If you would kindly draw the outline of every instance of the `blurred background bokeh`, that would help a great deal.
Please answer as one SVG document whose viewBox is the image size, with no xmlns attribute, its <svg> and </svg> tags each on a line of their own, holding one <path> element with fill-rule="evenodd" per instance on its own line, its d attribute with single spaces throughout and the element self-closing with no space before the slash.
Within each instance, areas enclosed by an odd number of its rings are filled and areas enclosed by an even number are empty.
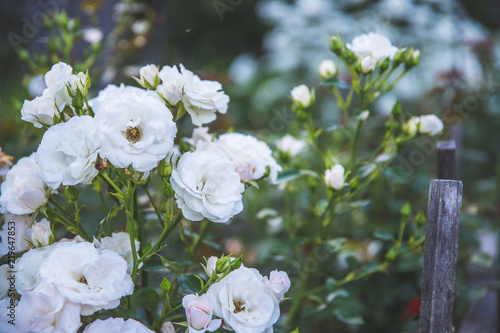
<svg viewBox="0 0 500 333">
<path fill-rule="evenodd" d="M 84 66 L 86 59 L 94 56 L 90 69 L 94 89 L 100 89 L 111 83 L 133 84 L 132 76 L 145 64 L 172 65 L 182 63 L 203 78 L 220 81 L 231 100 L 228 113 L 209 126 L 216 133 L 235 127 L 240 131 L 255 131 L 259 137 L 270 143 L 287 132 L 297 131 L 287 95 L 294 86 L 304 83 L 311 86 L 319 83 L 317 68 L 322 59 L 335 59 L 328 46 L 328 36 L 339 33 L 346 42 L 358 35 L 372 31 L 385 35 L 397 46 L 413 45 L 422 51 L 421 64 L 404 78 L 391 93 L 378 100 L 371 114 L 381 118 L 389 114 L 397 97 L 405 112 L 415 115 L 434 113 L 443 119 L 445 131 L 439 140 L 454 139 L 458 146 L 460 179 L 464 182 L 465 195 L 459 260 L 497 268 L 492 247 L 481 249 L 478 233 L 493 235 L 493 248 L 495 244 L 500 208 L 500 74 L 500 1 L 408 0 L 173 0 L 169 1 L 43 0 L 30 1 L 2 0 L 0 6 L 0 143 L 3 151 L 17 159 L 35 150 L 40 136 L 31 125 L 20 120 L 19 113 L 23 100 L 38 95 L 43 87 L 38 76 L 48 70 L 54 61 L 49 55 L 47 42 L 50 31 L 42 22 L 41 16 L 54 10 L 63 10 L 81 22 L 78 31 L 81 36 L 68 58 L 74 67 Z M 420 260 L 413 260 L 414 265 L 399 267 L 394 279 L 400 282 L 382 301 L 378 294 L 362 294 L 367 291 L 360 281 L 358 291 L 373 313 L 363 313 L 375 333 L 387 325 L 389 312 L 394 314 L 392 330 L 408 327 L 418 291 Z M 393 207 L 394 212 L 408 199 L 416 208 L 425 210 L 429 180 L 435 176 L 435 153 L 424 140 L 417 144 L 425 157 L 423 161 L 412 164 L 411 180 L 397 188 L 381 185 L 372 196 L 377 199 L 373 207 Z M 258 215 L 266 205 L 254 198 L 249 200 L 244 217 L 237 219 L 229 231 L 215 230 L 236 238 L 224 241 L 227 252 L 245 252 L 247 259 L 263 264 L 271 258 L 278 245 L 269 241 L 254 248 L 251 233 L 244 233 L 249 228 L 266 228 L 265 214 Z M 326 127 L 338 124 L 339 112 L 332 98 L 318 99 L 314 117 Z M 457 316 L 463 316 L 471 302 L 485 294 L 475 290 L 459 295 Z M 390 218 L 391 212 L 374 210 L 359 219 L 373 219 L 378 225 Z M 389 291 L 393 280 L 380 276 L 370 281 L 369 289 L 383 288 Z M 464 264 L 459 272 L 458 283 L 460 290 L 468 290 Z M 190 136 L 192 126 L 186 123 L 180 132 L 184 136 Z M 241 219 L 246 219 L 254 227 L 240 226 Z M 392 191 L 389 199 L 383 191 Z M 348 74 L 339 72 L 341 78 Z"/>
</svg>

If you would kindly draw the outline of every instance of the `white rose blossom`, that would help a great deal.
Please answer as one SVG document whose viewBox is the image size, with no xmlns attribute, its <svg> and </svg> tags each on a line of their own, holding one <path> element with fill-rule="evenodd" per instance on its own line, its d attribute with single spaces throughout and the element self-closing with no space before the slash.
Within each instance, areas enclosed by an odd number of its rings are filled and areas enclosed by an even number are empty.
<svg viewBox="0 0 500 333">
<path fill-rule="evenodd" d="M 269 169 L 269 177 L 272 183 L 276 183 L 278 172 L 283 169 L 272 156 L 272 150 L 263 142 L 250 135 L 246 135 L 239 133 L 228 133 L 220 136 L 216 142 L 217 148 L 221 151 L 234 163 L 236 172 L 240 175 L 242 182 L 261 179 L 266 173 L 268 167 Z"/>
<path fill-rule="evenodd" d="M 38 290 L 28 292 L 23 294 L 17 307 L 18 317 L 16 321 L 16 327 L 23 332 L 41 332 L 64 333 L 76 333 L 81 325 L 80 318 L 80 305 L 73 303 L 69 301 L 58 293 L 56 288 L 51 283 Z"/>
<path fill-rule="evenodd" d="M 375 62 L 382 60 L 388 57 L 392 59 L 398 50 L 398 48 L 392 45 L 389 39 L 382 35 L 370 32 L 369 34 L 365 34 L 358 36 L 354 38 L 351 44 L 347 44 L 347 48 L 354 52 L 357 57 L 364 57 L 371 56 Z"/>
<path fill-rule="evenodd" d="M 235 172 L 233 163 L 227 158 L 215 151 L 208 150 L 202 151 L 188 152 L 182 155 L 176 167 L 173 171 L 170 179 L 175 195 L 177 203 L 185 218 L 192 221 L 198 221 L 203 219 L 204 217 L 214 222 L 226 222 L 233 216 L 242 211 L 243 207 L 241 194 L 244 190 L 244 186 L 241 182 L 239 174 Z"/>
<path fill-rule="evenodd" d="M 344 174 L 345 170 L 343 166 L 342 165 L 337 163 L 331 168 L 326 170 L 324 176 L 326 185 L 336 190 L 340 190 L 344 185 Z"/>
<path fill-rule="evenodd" d="M 217 261 L 219 258 L 215 256 L 211 256 L 207 261 L 206 268 L 205 266 L 205 271 L 208 277 L 211 277 L 212 275 L 216 270 L 216 265 Z"/>
<path fill-rule="evenodd" d="M 22 120 L 32 123 L 36 127 L 41 128 L 42 124 L 50 126 L 54 124 L 53 117 L 63 111 L 66 106 L 71 106 L 72 98 L 68 90 L 68 86 L 74 94 L 78 88 L 83 92 L 86 84 L 86 75 L 83 73 L 73 74 L 72 67 L 64 63 L 60 62 L 53 65 L 51 69 L 45 74 L 44 79 L 47 88 L 43 90 L 42 95 L 31 101 L 25 101 L 21 110 Z"/>
<path fill-rule="evenodd" d="M 284 294 L 290 289 L 291 283 L 287 273 L 283 271 L 279 271 L 275 270 L 270 273 L 270 277 L 263 277 L 263 281 L 267 286 L 273 290 L 275 296 L 278 301 L 282 301 L 284 298 Z"/>
<path fill-rule="evenodd" d="M 223 114 L 227 112 L 229 100 L 229 96 L 225 94 L 220 83 L 215 81 L 202 80 L 197 76 L 180 64 L 181 72 L 184 80 L 182 100 L 184 106 L 186 110 L 190 115 L 194 125 L 199 126 L 214 121 L 216 118 L 216 112 L 223 113 Z"/>
<path fill-rule="evenodd" d="M 147 84 L 154 88 L 156 87 L 159 80 L 158 74 L 159 74 L 158 66 L 150 64 L 140 68 L 139 72 L 140 74 L 140 81 L 144 87 Z"/>
<path fill-rule="evenodd" d="M 38 222 L 34 223 L 27 231 L 30 241 L 34 246 L 39 247 L 49 245 L 50 239 L 53 235 L 50 226 L 50 222 L 45 218 Z"/>
<path fill-rule="evenodd" d="M 48 94 L 44 94 L 37 97 L 31 101 L 27 100 L 24 101 L 21 111 L 21 119 L 27 122 L 32 123 L 35 127 L 40 128 L 42 127 L 42 124 L 50 126 L 54 124 L 54 117 L 57 113 L 53 98 Z"/>
<path fill-rule="evenodd" d="M 360 64 L 359 62 L 360 68 L 363 74 L 367 74 L 373 71 L 376 67 L 377 63 L 375 59 L 371 56 L 367 56 L 360 58 Z"/>
<path fill-rule="evenodd" d="M 112 309 L 119 305 L 121 297 L 132 294 L 134 287 L 131 277 L 127 273 L 127 262 L 116 253 L 110 250 L 97 250 L 92 243 L 84 242 L 78 243 L 68 242 L 58 244 L 40 266 L 38 271 L 39 275 L 40 285 L 53 283 L 61 294 L 70 301 L 81 305 L 81 315 L 90 315 L 99 309 Z"/>
<path fill-rule="evenodd" d="M 414 135 L 418 133 L 425 135 L 429 135 L 432 136 L 438 134 L 443 130 L 444 126 L 442 121 L 435 115 L 432 114 L 428 115 L 424 115 L 417 117 L 413 117 L 408 120 L 403 126 L 403 130 L 410 135 Z"/>
<path fill-rule="evenodd" d="M 291 90 L 291 96 L 293 101 L 301 107 L 303 108 L 307 108 L 311 106 L 313 104 L 314 100 L 314 96 L 313 92 L 309 90 L 309 89 L 306 85 L 302 84 L 302 85 L 297 86 Z"/>
<path fill-rule="evenodd" d="M 175 65 L 171 67 L 165 65 L 161 70 L 158 75 L 162 83 L 157 87 L 157 92 L 160 93 L 171 106 L 174 106 L 181 101 L 182 97 L 182 92 L 184 84 L 184 78 L 183 76 Z"/>
<path fill-rule="evenodd" d="M 98 171 L 95 166 L 101 144 L 100 134 L 96 126 L 96 121 L 91 116 L 82 116 L 80 117 L 73 117 L 69 121 L 52 126 L 45 132 L 38 149 L 35 155 L 35 159 L 39 167 L 39 174 L 43 181 L 53 189 L 57 189 L 61 184 L 67 186 L 67 185 L 88 184 L 98 175 Z"/>
<path fill-rule="evenodd" d="M 195 148 L 195 150 L 204 150 L 212 148 L 214 144 L 213 143 L 213 135 L 209 133 L 208 134 L 209 128 L 207 127 L 197 127 L 193 129 L 192 137 L 191 138 L 187 138 L 185 141 Z"/>
<path fill-rule="evenodd" d="M 213 295 L 216 300 L 214 307 L 214 314 L 224 320 L 224 324 L 239 333 L 246 333 L 263 332 L 267 330 L 272 330 L 272 326 L 276 323 L 280 315 L 279 303 L 274 294 L 273 290 L 262 282 L 262 277 L 258 271 L 244 267 L 242 267 L 230 273 L 220 281 L 211 285 L 206 294 Z"/>
<path fill-rule="evenodd" d="M 28 157 L 21 158 L 7 173 L 5 181 L 1 184 L 0 207 L 0 212 L 4 214 L 9 213 L 20 215 L 25 214 L 31 214 L 46 203 L 48 199 L 48 192 L 46 184 L 42 180 L 37 173 L 38 167 L 33 154 Z"/>
<path fill-rule="evenodd" d="M 40 283 L 39 273 L 39 269 L 42 264 L 59 243 L 54 243 L 54 244 L 47 246 L 32 249 L 21 256 L 21 258 L 17 259 L 15 265 L 17 271 L 16 282 L 16 291 L 21 295 L 26 292 L 34 290 Z"/>
<path fill-rule="evenodd" d="M 201 333 L 207 331 L 213 332 L 222 326 L 222 320 L 218 319 L 212 319 L 213 315 L 213 308 L 216 301 L 214 296 L 210 294 L 205 294 L 201 296 L 191 294 L 183 297 L 182 304 L 185 309 L 187 321 L 189 328 L 189 333 Z"/>
<path fill-rule="evenodd" d="M 10 251 L 17 253 L 24 251 L 32 247 L 28 241 L 30 238 L 29 233 L 29 229 L 31 225 L 31 219 L 29 215 L 17 215 L 7 214 L 3 216 L 4 223 L 0 232 L 1 243 L 0 244 L 0 257 L 6 254 Z"/>
<path fill-rule="evenodd" d="M 112 237 L 103 237 L 100 241 L 94 240 L 94 244 L 97 248 L 102 250 L 107 249 L 115 252 L 127 261 L 127 272 L 129 275 L 132 273 L 133 265 L 133 256 L 130 241 L 130 237 L 128 233 L 124 232 L 119 232 L 117 233 L 112 233 Z M 135 247 L 138 254 L 140 247 L 140 242 L 135 239 Z M 142 262 L 139 267 L 139 269 L 142 265 Z"/>
<path fill-rule="evenodd" d="M 175 333 L 175 329 L 171 321 L 168 321 L 163 323 L 161 329 L 161 333 Z"/>
<path fill-rule="evenodd" d="M 86 327 L 83 333 L 141 333 L 153 333 L 155 332 L 149 329 L 141 323 L 136 320 L 132 319 L 125 320 L 122 318 L 110 318 L 103 320 L 99 319 L 95 321 Z"/>
<path fill-rule="evenodd" d="M 287 154 L 292 157 L 293 157 L 299 154 L 306 146 L 306 142 L 295 138 L 289 134 L 286 134 L 286 135 L 277 141 L 276 140 L 276 145 L 277 149 Z"/>
<path fill-rule="evenodd" d="M 166 157 L 173 147 L 177 129 L 170 111 L 154 92 L 132 87 L 123 87 L 109 86 L 101 92 L 92 104 L 94 108 L 96 124 L 102 135 L 102 146 L 100 151 L 101 157 L 106 157 L 114 166 L 125 168 L 131 165 L 136 171 L 147 172 L 156 167 L 158 162 Z"/>
<path fill-rule="evenodd" d="M 318 68 L 318 73 L 322 79 L 326 79 L 337 76 L 338 70 L 336 63 L 332 60 L 328 59 L 324 59 L 320 64 Z"/>
<path fill-rule="evenodd" d="M 442 120 L 437 117 L 436 115 L 431 114 L 429 115 L 423 115 L 419 117 L 420 119 L 419 132 L 422 134 L 428 135 L 432 136 L 438 134 L 443 130 L 444 126 Z"/>
</svg>

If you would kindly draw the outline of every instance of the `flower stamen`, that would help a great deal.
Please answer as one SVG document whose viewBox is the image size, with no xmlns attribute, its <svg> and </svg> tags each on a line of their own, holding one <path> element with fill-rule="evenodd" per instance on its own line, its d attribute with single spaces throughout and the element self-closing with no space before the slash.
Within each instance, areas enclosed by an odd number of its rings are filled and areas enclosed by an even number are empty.
<svg viewBox="0 0 500 333">
<path fill-rule="evenodd" d="M 126 139 L 130 142 L 135 143 L 141 140 L 143 134 L 141 129 L 139 127 L 135 126 L 133 127 L 128 127 L 125 133 Z"/>
<path fill-rule="evenodd" d="M 239 302 L 233 302 L 235 306 L 235 310 L 232 312 L 236 314 L 242 311 L 243 311 L 244 304 L 238 301 Z"/>
</svg>

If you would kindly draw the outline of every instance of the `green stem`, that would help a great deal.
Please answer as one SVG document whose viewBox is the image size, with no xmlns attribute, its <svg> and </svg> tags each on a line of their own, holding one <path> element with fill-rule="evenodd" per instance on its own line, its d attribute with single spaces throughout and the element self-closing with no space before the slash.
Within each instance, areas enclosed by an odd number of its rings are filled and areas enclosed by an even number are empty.
<svg viewBox="0 0 500 333">
<path fill-rule="evenodd" d="M 161 225 L 164 225 L 160 210 L 154 202 L 152 197 L 150 193 L 147 185 L 145 185 L 142 187 L 146 194 L 152 206 L 159 221 Z"/>
<path fill-rule="evenodd" d="M 354 167 L 356 159 L 357 149 L 357 145 L 358 139 L 363 122 L 363 120 L 359 119 L 358 118 L 355 131 L 351 137 L 350 148 L 350 159 L 349 166 L 351 170 Z"/>
<path fill-rule="evenodd" d="M 308 277 L 309 279 L 309 274 L 306 269 L 302 271 L 300 278 L 299 286 L 296 294 L 294 298 L 292 306 L 288 315 L 287 320 L 285 324 L 285 330 L 291 329 L 295 319 L 299 311 L 303 306 L 302 301 L 305 294 L 305 290 L 307 285 Z M 314 249 L 317 247 L 315 245 Z"/>
<path fill-rule="evenodd" d="M 176 219 L 173 223 L 169 225 L 166 222 L 164 228 L 160 236 L 153 246 L 147 251 L 139 258 L 138 263 L 140 263 L 147 259 L 161 244 L 175 227 L 179 224 L 182 219 L 182 214 L 179 214 Z"/>
<path fill-rule="evenodd" d="M 205 218 L 202 222 L 199 232 L 191 248 L 190 249 L 191 257 L 192 255 L 193 257 L 196 252 L 202 241 L 205 234 L 211 222 L 206 219 Z"/>
</svg>

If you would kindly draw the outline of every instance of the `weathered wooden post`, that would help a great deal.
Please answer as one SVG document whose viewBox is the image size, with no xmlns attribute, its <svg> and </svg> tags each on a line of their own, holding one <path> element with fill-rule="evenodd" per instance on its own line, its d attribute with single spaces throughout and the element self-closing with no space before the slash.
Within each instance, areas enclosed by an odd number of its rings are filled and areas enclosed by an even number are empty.
<svg viewBox="0 0 500 333">
<path fill-rule="evenodd" d="M 459 226 L 461 211 L 463 187 L 462 182 L 455 180 L 439 180 L 431 180 L 429 192 L 424 259 L 419 325 L 419 333 L 452 333 L 452 324 L 456 269 L 458 246 Z"/>
<path fill-rule="evenodd" d="M 457 179 L 456 162 L 456 144 L 454 140 L 444 141 L 437 142 L 437 162 L 438 172 L 437 179 L 450 179 L 455 180 Z"/>
</svg>

